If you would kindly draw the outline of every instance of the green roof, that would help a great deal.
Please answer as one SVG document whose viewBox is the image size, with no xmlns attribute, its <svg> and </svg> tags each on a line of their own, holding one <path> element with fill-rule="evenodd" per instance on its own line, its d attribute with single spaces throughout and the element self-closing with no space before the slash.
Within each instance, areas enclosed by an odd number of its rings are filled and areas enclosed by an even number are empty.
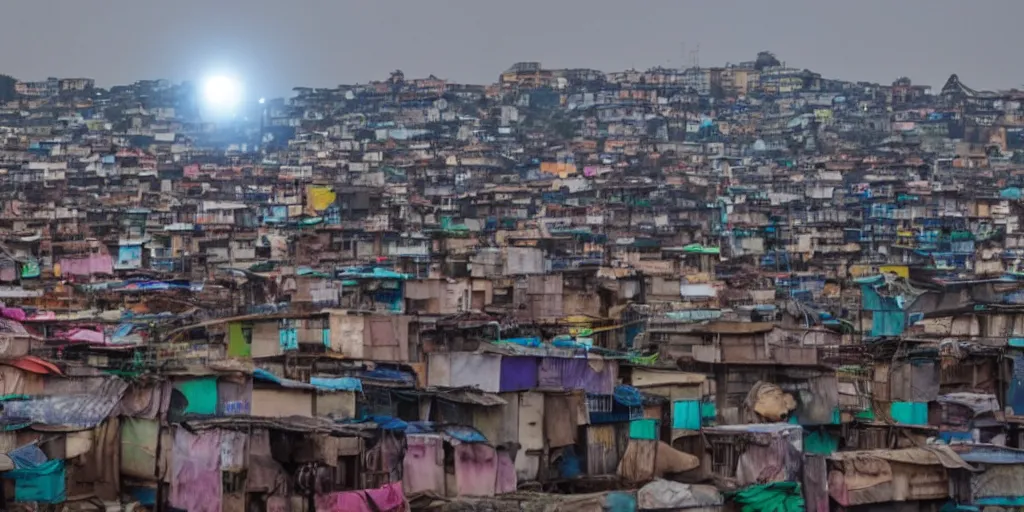
<svg viewBox="0 0 1024 512">
<path fill-rule="evenodd" d="M 706 247 L 699 243 L 694 243 L 684 246 L 681 250 L 685 253 L 698 254 L 720 254 L 720 248 L 716 247 Z"/>
</svg>

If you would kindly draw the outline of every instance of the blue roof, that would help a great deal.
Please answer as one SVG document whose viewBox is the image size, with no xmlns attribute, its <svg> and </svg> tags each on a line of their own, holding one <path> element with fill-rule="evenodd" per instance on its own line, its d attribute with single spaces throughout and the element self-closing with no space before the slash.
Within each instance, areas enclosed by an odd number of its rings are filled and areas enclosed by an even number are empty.
<svg viewBox="0 0 1024 512">
<path fill-rule="evenodd" d="M 486 443 L 488 440 L 482 433 L 473 427 L 460 425 L 446 425 L 438 426 L 436 423 L 428 421 L 421 421 L 417 422 L 409 422 L 406 431 L 407 434 L 430 434 L 439 433 L 464 443 Z"/>
<path fill-rule="evenodd" d="M 316 389 L 324 391 L 362 391 L 362 382 L 358 379 L 349 377 L 331 378 L 325 378 L 315 377 L 311 378 L 309 384 L 290 379 L 279 377 L 265 370 L 257 368 L 253 372 L 253 378 L 256 380 L 275 383 L 283 387 L 301 389 Z"/>
<path fill-rule="evenodd" d="M 286 388 L 301 389 L 314 389 L 313 385 L 290 379 L 279 377 L 265 370 L 258 368 L 254 370 L 253 375 L 254 380 L 258 380 L 266 382 L 271 382 Z"/>
<path fill-rule="evenodd" d="M 466 443 L 487 443 L 487 438 L 474 427 L 455 425 L 441 427 L 440 432 L 457 440 Z"/>
<path fill-rule="evenodd" d="M 411 372 L 388 368 L 377 368 L 362 372 L 361 376 L 368 379 L 386 381 L 411 385 L 415 385 L 416 381 L 416 377 Z"/>
<path fill-rule="evenodd" d="M 394 271 L 377 267 L 370 269 L 355 267 L 347 267 L 336 271 L 336 276 L 342 278 L 388 279 L 409 279 L 412 275 L 399 273 Z"/>
<path fill-rule="evenodd" d="M 406 431 L 409 427 L 409 424 L 403 420 L 389 416 L 377 415 L 371 415 L 358 419 L 346 419 L 341 421 L 342 423 L 351 424 L 357 424 L 369 422 L 376 423 L 379 429 L 386 430 Z"/>
<path fill-rule="evenodd" d="M 965 451 L 960 452 L 961 446 L 956 447 L 956 450 L 962 459 L 969 463 L 998 464 L 1024 464 L 1024 450 L 1015 449 L 991 445 L 964 445 Z"/>
</svg>

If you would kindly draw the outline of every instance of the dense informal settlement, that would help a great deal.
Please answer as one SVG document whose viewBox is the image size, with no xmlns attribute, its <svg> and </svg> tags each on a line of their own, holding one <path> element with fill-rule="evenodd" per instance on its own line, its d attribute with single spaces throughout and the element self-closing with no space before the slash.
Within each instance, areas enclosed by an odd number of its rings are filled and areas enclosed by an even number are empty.
<svg viewBox="0 0 1024 512">
<path fill-rule="evenodd" d="M 0 106 L 0 473 L 2 498 L 10 510 L 174 510 L 194 512 L 491 511 L 896 511 L 995 512 L 1024 506 L 1024 202 L 1024 91 L 974 91 L 954 75 L 938 90 L 900 78 L 888 85 L 834 80 L 784 64 L 765 51 L 755 61 L 721 67 L 612 72 L 516 63 L 487 86 L 392 74 L 385 80 L 333 88 L 296 88 L 290 98 L 247 102 L 232 121 L 204 121 L 193 85 L 149 80 L 102 90 L 85 78 L 9 83 Z"/>
</svg>

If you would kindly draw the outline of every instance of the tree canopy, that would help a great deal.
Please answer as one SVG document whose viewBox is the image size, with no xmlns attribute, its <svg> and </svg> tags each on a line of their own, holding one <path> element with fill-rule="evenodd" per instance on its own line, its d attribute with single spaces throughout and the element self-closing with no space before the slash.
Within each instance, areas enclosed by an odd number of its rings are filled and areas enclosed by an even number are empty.
<svg viewBox="0 0 1024 512">
<path fill-rule="evenodd" d="M 755 69 L 759 70 L 759 71 L 767 67 L 781 66 L 781 63 L 771 51 L 762 51 L 757 54 L 757 57 L 755 63 Z"/>
</svg>

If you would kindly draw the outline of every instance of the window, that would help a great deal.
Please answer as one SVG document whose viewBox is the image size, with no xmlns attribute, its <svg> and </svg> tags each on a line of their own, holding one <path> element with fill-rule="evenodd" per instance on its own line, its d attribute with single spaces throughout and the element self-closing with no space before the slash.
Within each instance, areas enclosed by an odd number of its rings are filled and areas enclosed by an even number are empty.
<svg viewBox="0 0 1024 512">
<path fill-rule="evenodd" d="M 729 478 L 733 477 L 738 460 L 737 459 L 735 446 L 733 440 L 727 438 L 725 439 L 716 439 L 711 441 L 712 455 L 712 474 L 719 476 Z"/>
<path fill-rule="evenodd" d="M 337 464 L 333 472 L 333 491 L 341 491 L 356 490 L 360 488 L 359 479 L 360 472 L 359 465 L 359 456 L 339 456 Z"/>
<path fill-rule="evenodd" d="M 241 493 L 245 491 L 246 477 L 246 471 L 231 472 L 225 471 L 222 474 L 222 492 L 228 494 Z"/>
</svg>

